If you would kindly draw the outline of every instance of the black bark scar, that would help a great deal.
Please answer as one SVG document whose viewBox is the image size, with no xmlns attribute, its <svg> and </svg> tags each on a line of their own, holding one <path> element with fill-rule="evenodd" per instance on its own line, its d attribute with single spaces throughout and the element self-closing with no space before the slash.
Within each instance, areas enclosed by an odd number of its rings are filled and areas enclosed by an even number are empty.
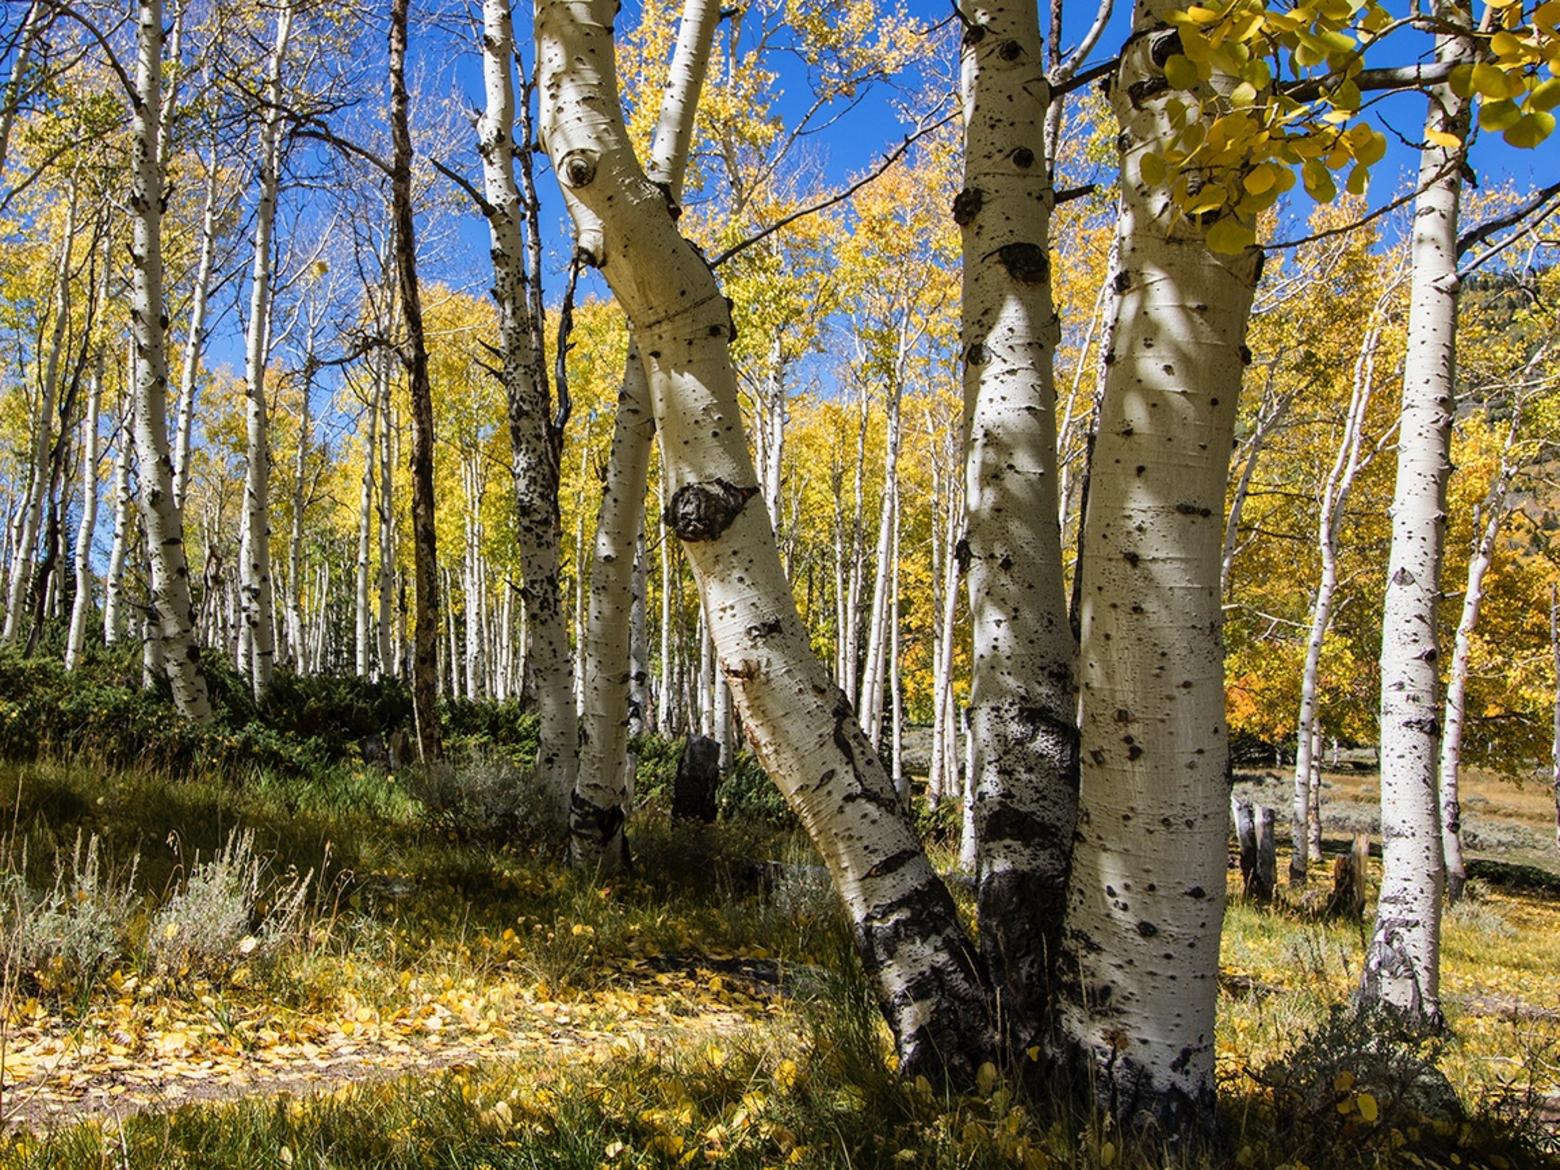
<svg viewBox="0 0 1560 1170">
<path fill-rule="evenodd" d="M 684 485 L 674 493 L 664 512 L 666 522 L 683 542 L 711 541 L 720 537 L 735 520 L 749 499 L 758 494 L 757 486 L 740 487 L 720 478 Z"/>
</svg>

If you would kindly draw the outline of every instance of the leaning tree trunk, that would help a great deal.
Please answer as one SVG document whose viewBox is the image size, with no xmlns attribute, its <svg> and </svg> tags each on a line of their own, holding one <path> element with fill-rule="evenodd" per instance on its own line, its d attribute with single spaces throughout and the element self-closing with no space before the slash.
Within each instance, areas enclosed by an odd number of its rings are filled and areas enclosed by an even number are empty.
<svg viewBox="0 0 1560 1170">
<path fill-rule="evenodd" d="M 246 520 L 239 569 L 252 659 L 245 664 L 255 699 L 261 698 L 271 682 L 275 655 L 275 628 L 270 556 L 269 490 L 270 466 L 265 379 L 272 304 L 273 233 L 280 180 L 281 142 L 281 73 L 292 23 L 292 6 L 286 3 L 277 14 L 274 44 L 267 75 L 259 145 L 259 201 L 255 221 L 252 279 L 246 350 L 247 464 L 245 487 Z"/>
<path fill-rule="evenodd" d="M 133 107 L 133 174 L 130 201 L 133 217 L 132 257 L 134 274 L 131 317 L 136 352 L 134 427 L 140 482 L 140 498 L 150 570 L 150 598 L 164 665 L 178 711 L 194 721 L 207 721 L 211 713 L 198 645 L 194 639 L 188 569 L 184 549 L 182 515 L 172 496 L 172 468 L 166 425 L 167 365 L 161 235 L 164 176 L 158 146 L 164 130 L 162 103 L 162 0 L 140 0 L 138 7 L 138 50 Z"/>
<path fill-rule="evenodd" d="M 853 711 L 811 649 L 781 566 L 769 518 L 761 506 L 749 506 L 760 491 L 743 432 L 731 354 L 730 311 L 705 261 L 677 231 L 663 192 L 642 173 L 625 132 L 614 73 L 611 0 L 545 0 L 536 16 L 544 140 L 567 195 L 602 225 L 596 260 L 628 315 L 645 359 L 671 492 L 667 519 L 688 552 L 730 685 L 759 759 L 778 783 L 823 856 L 852 923 L 859 951 L 899 1045 L 900 1074 L 966 1081 L 995 1050 L 978 963 L 960 925 L 952 899 L 926 858 L 880 761 L 860 733 Z"/>
<path fill-rule="evenodd" d="M 1380 657 L 1380 774 L 1383 869 L 1375 922 L 1366 955 L 1360 993 L 1363 1002 L 1386 1004 L 1411 1020 L 1432 1027 L 1440 1026 L 1439 959 L 1443 857 L 1436 783 L 1440 725 L 1437 616 L 1454 402 L 1458 216 L 1465 148 L 1428 145 L 1422 151 L 1411 247 L 1411 286 L 1396 477 Z M 1433 87 L 1425 128 L 1464 139 L 1469 128 L 1466 105 L 1447 85 Z M 1436 43 L 1437 61 L 1462 60 L 1468 49 L 1463 38 L 1441 34 Z M 1442 1 L 1435 12 L 1453 22 L 1469 24 L 1466 4 Z"/>
<path fill-rule="evenodd" d="M 483 7 L 483 63 L 487 108 L 479 122 L 479 152 L 483 162 L 487 217 L 499 320 L 500 372 L 507 403 L 513 465 L 516 527 L 522 574 L 522 593 L 528 617 L 529 647 L 540 722 L 537 765 L 543 789 L 562 806 L 573 789 L 578 753 L 577 715 L 573 695 L 573 668 L 560 598 L 559 567 L 561 532 L 557 498 L 559 479 L 558 453 L 549 418 L 549 395 L 542 372 L 544 353 L 537 343 L 541 331 L 533 321 L 521 227 L 522 203 L 515 177 L 515 101 L 511 74 L 515 57 L 508 0 L 485 0 Z"/>
<path fill-rule="evenodd" d="M 964 420 L 966 451 L 966 562 L 973 640 L 970 709 L 979 914 L 982 948 L 1003 996 L 1009 1036 L 1020 1051 L 1045 1040 L 1051 1024 L 1051 986 L 1064 907 L 1077 806 L 1075 650 L 1064 594 L 1058 509 L 1053 357 L 1059 334 L 1050 286 L 1049 229 L 1053 195 L 1045 167 L 1044 127 L 1049 100 L 1033 3 L 964 3 L 963 89 L 966 135 L 964 186 L 952 208 L 963 239 Z"/>
<path fill-rule="evenodd" d="M 77 192 L 74 176 L 70 185 L 57 267 L 52 328 L 43 370 L 25 494 L 23 501 L 19 538 L 13 558 L 5 618 L 0 641 L 12 643 L 21 635 L 29 584 L 34 580 L 33 566 L 48 483 L 53 419 L 55 413 L 60 367 L 70 322 L 71 260 L 76 228 Z"/>
<path fill-rule="evenodd" d="M 628 742 L 633 684 L 632 603 L 654 425 L 642 356 L 631 343 L 620 387 L 617 413 L 598 515 L 591 570 L 583 659 L 583 692 L 579 771 L 570 805 L 571 858 L 579 865 L 612 871 L 627 859 L 623 833 L 631 793 Z M 649 177 L 662 184 L 674 206 L 680 199 L 694 117 L 721 8 L 714 0 L 685 0 L 677 41 L 651 152 Z"/>
<path fill-rule="evenodd" d="M 400 358 L 408 374 L 412 419 L 411 485 L 415 596 L 415 615 L 412 694 L 419 754 L 424 763 L 438 762 L 443 756 L 438 710 L 438 642 L 439 588 L 433 471 L 433 416 L 428 361 L 416 264 L 416 242 L 411 184 L 412 146 L 409 125 L 409 96 L 404 79 L 408 32 L 408 0 L 392 0 L 389 41 L 389 58 L 393 155 L 390 177 L 395 239 L 394 250 L 399 294 L 406 336 L 400 347 Z"/>
<path fill-rule="evenodd" d="M 1122 197 L 1117 233 L 1116 309 L 1086 508 L 1081 559 L 1081 792 L 1061 966 L 1062 1022 L 1104 1105 L 1128 1125 L 1174 1135 L 1207 1133 L 1214 1123 L 1214 1025 L 1229 816 L 1220 583 L 1222 521 L 1247 325 L 1262 254 L 1253 247 L 1232 258 L 1210 252 L 1202 229 L 1176 211 L 1167 185 L 1145 180 L 1141 159 L 1175 137 L 1176 91 L 1165 89 L 1162 66 L 1171 2 L 1138 0 L 1133 36 L 1111 91 L 1121 131 Z"/>
</svg>

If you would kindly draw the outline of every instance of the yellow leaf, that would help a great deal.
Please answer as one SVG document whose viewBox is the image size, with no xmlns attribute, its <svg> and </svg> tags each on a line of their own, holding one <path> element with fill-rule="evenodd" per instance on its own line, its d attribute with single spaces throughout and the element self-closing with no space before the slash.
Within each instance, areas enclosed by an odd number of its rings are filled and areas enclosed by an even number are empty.
<svg viewBox="0 0 1560 1170">
<path fill-rule="evenodd" d="M 1241 109 L 1248 108 L 1254 104 L 1257 96 L 1257 90 L 1250 82 L 1242 81 L 1231 92 L 1229 98 L 1231 104 L 1234 108 Z"/>
<path fill-rule="evenodd" d="M 1354 1074 L 1348 1070 L 1343 1070 L 1336 1075 L 1333 1082 L 1334 1090 L 1338 1092 L 1346 1092 L 1354 1087 L 1355 1081 Z"/>
<path fill-rule="evenodd" d="M 1530 108 L 1542 111 L 1553 110 L 1560 102 L 1560 78 L 1553 77 L 1536 86 L 1528 97 L 1528 104 Z"/>
<path fill-rule="evenodd" d="M 1185 90 L 1194 88 L 1198 82 L 1198 73 L 1195 64 L 1183 54 L 1175 54 L 1168 59 L 1164 67 L 1164 73 L 1167 81 L 1173 88 Z"/>
<path fill-rule="evenodd" d="M 1474 90 L 1483 97 L 1497 101 L 1514 97 L 1522 92 L 1524 88 L 1520 78 L 1489 62 L 1479 62 L 1474 65 L 1471 79 Z"/>
<path fill-rule="evenodd" d="M 1371 1094 L 1367 1092 L 1358 1094 L 1356 1104 L 1361 1117 L 1366 1123 L 1373 1123 L 1379 1118 L 1379 1107 L 1376 1098 Z"/>
<path fill-rule="evenodd" d="M 978 1090 L 982 1096 L 989 1096 L 995 1086 L 997 1078 L 997 1070 L 993 1062 L 987 1061 L 978 1068 L 976 1081 Z"/>
<path fill-rule="evenodd" d="M 292 1166 L 294 1159 L 293 1153 L 288 1146 L 284 1145 L 278 1149 L 278 1161 L 285 1166 Z"/>
<path fill-rule="evenodd" d="M 1545 111 L 1536 111 L 1520 118 L 1520 120 L 1504 131 L 1503 137 L 1509 145 L 1522 149 L 1530 149 L 1537 146 L 1553 132 L 1556 122 L 1555 115 Z"/>
<path fill-rule="evenodd" d="M 1462 144 L 1461 140 L 1455 135 L 1445 131 L 1433 128 L 1426 131 L 1426 138 L 1432 144 L 1448 150 L 1454 150 L 1460 148 Z"/>
<path fill-rule="evenodd" d="M 1503 131 L 1515 125 L 1522 116 L 1520 110 L 1513 102 L 1505 100 L 1483 102 L 1480 110 L 1479 123 L 1482 129 L 1493 132 Z"/>
<path fill-rule="evenodd" d="M 1207 233 L 1206 242 L 1210 250 L 1216 253 L 1228 255 L 1237 255 L 1255 242 L 1255 233 L 1253 228 L 1233 215 L 1227 215 L 1218 220 Z"/>
</svg>

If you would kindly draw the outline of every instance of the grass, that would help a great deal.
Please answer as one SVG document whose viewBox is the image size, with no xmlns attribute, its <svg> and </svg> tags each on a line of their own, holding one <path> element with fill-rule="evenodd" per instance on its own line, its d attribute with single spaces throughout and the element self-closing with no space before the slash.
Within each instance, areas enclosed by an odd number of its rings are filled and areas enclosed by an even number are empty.
<svg viewBox="0 0 1560 1170">
<path fill-rule="evenodd" d="M 0 1136 L 0 1165 L 23 1167 L 582 1167 L 929 1167 L 1166 1166 L 1166 1152 L 1140 1149 L 1057 1101 L 1021 1099 L 998 1069 L 969 1097 L 942 1098 L 893 1076 L 889 1046 L 831 897 L 808 876 L 806 842 L 772 827 L 674 826 L 652 805 L 635 822 L 636 873 L 604 884 L 566 872 L 553 841 L 519 838 L 490 845 L 431 828 L 407 779 L 344 763 L 307 779 L 262 771 L 234 779 L 43 761 L 0 767 L 14 857 L 24 844 L 31 883 L 44 883 L 56 849 L 96 833 L 109 872 L 134 876 L 133 904 L 116 959 L 68 990 L 8 968 L 4 1013 L 8 1063 L 56 1045 L 66 1056 L 50 1092 L 100 1066 L 165 1072 L 201 1102 L 170 1110 L 93 1107 L 51 1116 L 6 1093 L 34 1124 Z M 1444 983 L 1452 1031 L 1446 1039 L 1403 1044 L 1398 1065 L 1361 1043 L 1347 1005 L 1364 945 L 1360 926 L 1313 921 L 1284 904 L 1262 909 L 1232 900 L 1226 925 L 1217 1049 L 1225 1145 L 1170 1153 L 1169 1166 L 1489 1166 L 1499 1170 L 1541 1163 L 1544 1132 L 1535 1118 L 1560 1089 L 1560 900 L 1480 888 L 1473 897 L 1446 921 Z M 212 858 L 237 829 L 250 832 L 273 872 L 315 871 L 314 895 L 288 941 L 266 958 L 187 973 L 160 969 L 145 933 L 199 857 Z M 311 1065 L 333 1069 L 314 1092 L 296 1081 L 243 1082 L 250 1073 Z M 1417 1084 L 1445 1085 L 1462 1105 L 1458 1116 L 1416 1106 Z M 771 882 L 751 862 L 768 856 L 800 863 Z"/>
</svg>

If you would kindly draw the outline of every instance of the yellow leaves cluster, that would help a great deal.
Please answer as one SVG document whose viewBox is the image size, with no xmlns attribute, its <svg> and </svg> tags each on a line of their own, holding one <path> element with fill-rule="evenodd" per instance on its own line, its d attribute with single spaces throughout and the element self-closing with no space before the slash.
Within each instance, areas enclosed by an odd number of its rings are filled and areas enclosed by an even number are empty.
<svg viewBox="0 0 1560 1170">
<path fill-rule="evenodd" d="M 1554 109 L 1560 101 L 1560 0 L 1549 0 L 1537 6 L 1527 20 L 1520 0 L 1493 0 L 1489 7 L 1497 12 L 1499 28 L 1481 38 L 1481 47 L 1487 51 L 1488 59 L 1461 65 L 1450 75 L 1449 86 L 1460 98 L 1480 98 L 1479 124 L 1483 130 L 1501 133 L 1509 145 L 1528 150 L 1543 142 L 1555 129 Z"/>
<path fill-rule="evenodd" d="M 1355 121 L 1364 101 L 1358 82 L 1366 47 L 1396 24 L 1378 0 L 1305 0 L 1286 11 L 1270 10 L 1262 0 L 1208 0 L 1169 15 L 1177 39 L 1163 66 L 1165 80 L 1176 93 L 1164 106 L 1173 134 L 1160 150 L 1144 152 L 1138 163 L 1141 180 L 1151 186 L 1165 185 L 1179 214 L 1209 225 L 1207 243 L 1215 251 L 1234 254 L 1254 243 L 1256 218 L 1299 180 L 1307 194 L 1318 203 L 1331 203 L 1340 190 L 1363 194 L 1371 167 L 1385 155 L 1385 138 L 1369 124 Z M 1527 16 L 1520 0 L 1499 0 L 1499 30 L 1471 35 L 1479 59 L 1456 68 L 1448 83 L 1461 98 L 1481 98 L 1480 125 L 1521 149 L 1538 146 L 1554 129 L 1553 108 L 1559 104 L 1560 0 L 1547 0 Z M 1297 97 L 1275 82 L 1277 66 L 1287 59 L 1294 81 L 1313 80 L 1315 97 Z M 1432 128 L 1428 140 L 1449 151 L 1462 148 L 1457 134 Z"/>
</svg>

